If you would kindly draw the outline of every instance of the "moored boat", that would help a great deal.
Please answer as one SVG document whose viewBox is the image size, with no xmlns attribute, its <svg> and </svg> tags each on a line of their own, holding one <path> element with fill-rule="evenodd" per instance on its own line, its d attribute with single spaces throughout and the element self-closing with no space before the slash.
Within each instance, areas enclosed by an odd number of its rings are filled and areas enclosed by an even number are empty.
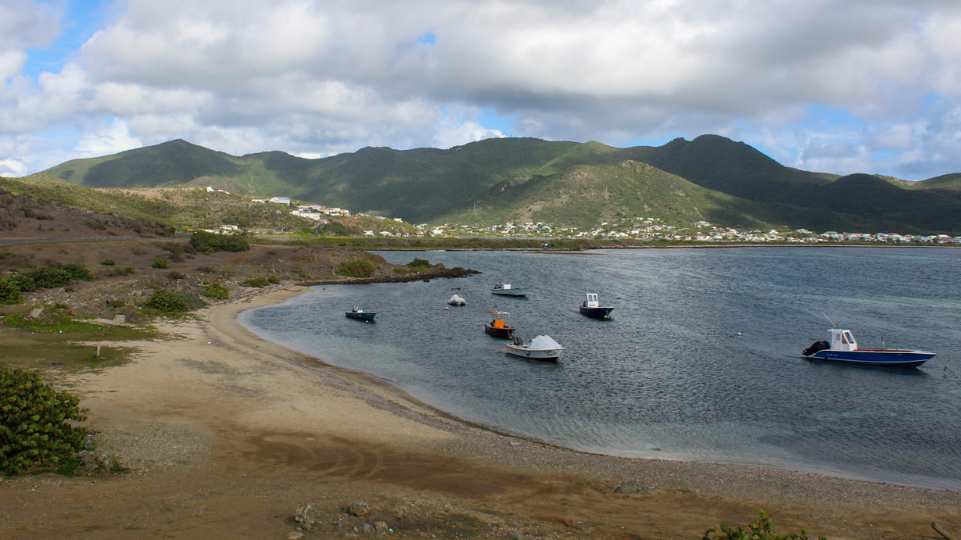
<svg viewBox="0 0 961 540">
<path fill-rule="evenodd" d="M 512 296 L 523 297 L 528 294 L 528 289 L 525 287 L 518 287 L 513 285 L 508 281 L 503 281 L 495 284 L 491 291 L 492 294 L 504 296 Z"/>
<path fill-rule="evenodd" d="M 368 312 L 361 309 L 356 306 L 354 306 L 351 311 L 348 311 L 345 313 L 347 318 L 350 318 L 360 320 L 367 322 L 375 322 L 374 317 L 375 319 L 376 313 L 374 312 Z"/>
<path fill-rule="evenodd" d="M 610 306 L 601 306 L 598 300 L 598 295 L 595 293 L 587 293 L 587 298 L 579 308 L 581 314 L 590 317 L 607 319 L 614 307 Z"/>
<path fill-rule="evenodd" d="M 530 343 L 524 344 L 520 338 L 515 338 L 514 342 L 506 345 L 506 353 L 512 355 L 526 358 L 542 360 L 556 361 L 560 359 L 562 354 L 565 349 L 548 335 L 539 335 L 532 339 Z"/>
<path fill-rule="evenodd" d="M 447 304 L 454 306 L 466 306 L 466 301 L 463 297 L 456 293 L 454 293 L 448 301 Z M 454 288 L 450 290 L 455 290 L 459 291 L 461 288 Z"/>
<path fill-rule="evenodd" d="M 818 359 L 874 366 L 909 367 L 917 367 L 937 355 L 935 353 L 918 350 L 900 349 L 861 349 L 850 330 L 833 328 L 829 330 L 831 341 L 817 341 L 803 351 L 804 357 L 811 359 Z"/>
<path fill-rule="evenodd" d="M 510 313 L 506 312 L 492 311 L 487 312 L 493 314 L 496 316 L 490 323 L 485 324 L 485 332 L 494 337 L 506 339 L 511 339 L 516 328 L 510 325 Z"/>
</svg>

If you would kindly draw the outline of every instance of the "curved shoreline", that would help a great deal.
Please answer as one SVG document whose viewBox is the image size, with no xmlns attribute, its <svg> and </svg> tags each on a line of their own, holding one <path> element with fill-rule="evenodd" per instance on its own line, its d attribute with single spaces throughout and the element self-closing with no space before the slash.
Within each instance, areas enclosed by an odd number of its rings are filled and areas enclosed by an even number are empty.
<svg viewBox="0 0 961 540">
<path fill-rule="evenodd" d="M 919 494 L 928 493 L 937 499 L 944 495 L 961 505 L 961 492 L 950 490 L 881 482 L 829 474 L 777 468 L 765 465 L 726 463 L 685 460 L 681 459 L 633 458 L 581 451 L 499 430 L 493 427 L 468 421 L 416 399 L 405 391 L 389 382 L 366 373 L 328 364 L 321 358 L 297 352 L 255 335 L 238 321 L 238 316 L 245 311 L 277 304 L 307 291 L 305 286 L 300 284 L 267 291 L 255 291 L 247 300 L 235 301 L 212 308 L 209 320 L 213 326 L 249 347 L 280 347 L 283 351 L 275 357 L 302 366 L 313 363 L 317 368 L 310 370 L 317 374 L 332 373 L 360 386 L 353 390 L 360 395 L 368 395 L 367 399 L 384 400 L 392 404 L 391 413 L 400 414 L 406 409 L 419 421 L 438 427 L 441 422 L 444 429 L 453 433 L 465 434 L 477 430 L 487 433 L 491 436 L 524 441 L 529 444 L 579 456 L 587 460 L 609 460 L 614 462 L 639 463 L 655 468 L 663 467 L 674 470 L 686 469 L 690 472 L 699 469 L 712 475 L 781 477 L 784 482 L 815 482 L 822 481 L 840 486 L 848 484 L 851 489 L 905 490 Z M 729 494 L 729 490 L 720 490 L 715 495 Z M 935 500 L 921 496 L 931 505 Z"/>
</svg>

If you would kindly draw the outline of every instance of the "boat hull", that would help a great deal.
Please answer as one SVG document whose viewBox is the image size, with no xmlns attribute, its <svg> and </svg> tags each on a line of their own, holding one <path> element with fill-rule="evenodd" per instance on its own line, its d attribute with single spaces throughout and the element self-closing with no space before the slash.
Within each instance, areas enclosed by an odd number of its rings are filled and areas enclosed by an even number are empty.
<svg viewBox="0 0 961 540">
<path fill-rule="evenodd" d="M 908 350 L 872 350 L 838 351 L 827 349 L 806 356 L 806 358 L 873 366 L 906 367 L 918 367 L 937 354 L 928 352 Z"/>
<path fill-rule="evenodd" d="M 506 345 L 506 352 L 507 354 L 524 358 L 548 361 L 558 361 L 561 357 L 564 349 L 535 349 L 531 350 L 521 346 L 510 345 Z"/>
<path fill-rule="evenodd" d="M 527 289 L 492 289 L 491 293 L 497 295 L 504 296 L 523 297 L 527 296 Z"/>
<path fill-rule="evenodd" d="M 490 335 L 497 338 L 507 339 L 511 339 L 516 328 L 515 327 L 507 326 L 500 328 L 495 327 L 485 324 L 485 332 Z"/>
<path fill-rule="evenodd" d="M 609 318 L 611 311 L 615 308 L 611 307 L 590 307 L 580 306 L 579 309 L 581 314 L 593 318 Z"/>
<path fill-rule="evenodd" d="M 366 312 L 359 313 L 351 312 L 346 312 L 345 314 L 347 318 L 369 322 L 375 322 L 374 320 L 376 313 Z"/>
</svg>

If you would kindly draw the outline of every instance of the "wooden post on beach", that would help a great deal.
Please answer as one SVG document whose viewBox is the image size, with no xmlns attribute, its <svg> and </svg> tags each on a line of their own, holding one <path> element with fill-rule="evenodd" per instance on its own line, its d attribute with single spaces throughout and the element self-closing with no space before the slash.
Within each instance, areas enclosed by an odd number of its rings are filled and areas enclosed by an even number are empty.
<svg viewBox="0 0 961 540">
<path fill-rule="evenodd" d="M 936 523 L 932 522 L 931 527 L 943 537 L 947 540 L 955 540 L 953 536 L 946 531 L 939 525 Z"/>
<path fill-rule="evenodd" d="M 100 359 L 101 348 L 101 344 L 98 343 L 96 349 L 96 358 Z"/>
</svg>

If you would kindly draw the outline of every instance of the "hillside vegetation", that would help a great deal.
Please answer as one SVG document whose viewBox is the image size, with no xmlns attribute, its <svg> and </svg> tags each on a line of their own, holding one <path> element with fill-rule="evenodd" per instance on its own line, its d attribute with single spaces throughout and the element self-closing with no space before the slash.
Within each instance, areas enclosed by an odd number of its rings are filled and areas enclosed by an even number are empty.
<svg viewBox="0 0 961 540">
<path fill-rule="evenodd" d="M 659 147 L 614 148 L 598 143 L 554 142 L 528 138 L 489 139 L 444 150 L 427 148 L 400 151 L 387 148 L 364 148 L 357 152 L 319 159 L 305 159 L 274 151 L 235 157 L 178 140 L 95 159 L 70 161 L 45 172 L 74 184 L 107 187 L 209 185 L 240 194 L 288 197 L 363 212 L 373 212 L 415 223 L 484 223 L 525 220 L 548 221 L 557 226 L 593 227 L 615 215 L 656 216 L 669 223 L 684 223 L 695 217 L 723 225 L 742 227 L 779 227 L 913 233 L 960 233 L 961 225 L 961 173 L 915 182 L 865 175 L 845 177 L 827 173 L 814 173 L 786 167 L 746 144 L 706 134 L 691 141 L 677 139 Z"/>
</svg>

